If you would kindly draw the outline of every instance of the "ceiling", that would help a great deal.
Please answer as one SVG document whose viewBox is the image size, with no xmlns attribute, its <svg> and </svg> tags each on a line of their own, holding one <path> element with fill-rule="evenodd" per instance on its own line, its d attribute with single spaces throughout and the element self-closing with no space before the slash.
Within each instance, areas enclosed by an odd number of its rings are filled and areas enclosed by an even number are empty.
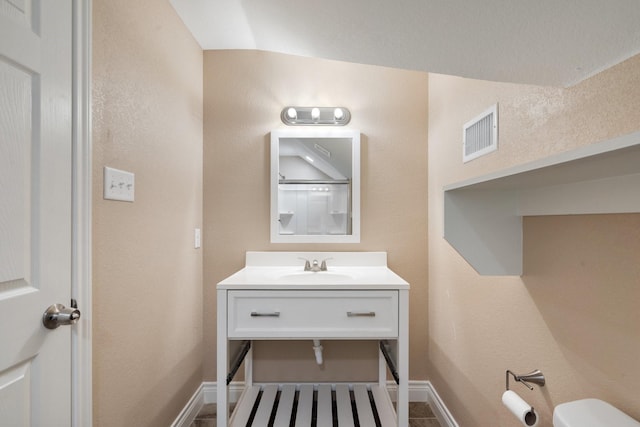
<svg viewBox="0 0 640 427">
<path fill-rule="evenodd" d="M 640 0 L 321 0 L 169 0 L 203 49 L 252 49 L 454 75 L 487 80 L 559 86 L 571 86 L 640 52 Z"/>
</svg>

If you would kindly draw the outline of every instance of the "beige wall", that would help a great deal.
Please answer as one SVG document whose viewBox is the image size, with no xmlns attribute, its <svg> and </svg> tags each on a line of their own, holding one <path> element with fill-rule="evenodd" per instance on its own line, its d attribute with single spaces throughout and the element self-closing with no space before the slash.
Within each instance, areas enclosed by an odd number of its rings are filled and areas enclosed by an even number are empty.
<svg viewBox="0 0 640 427">
<path fill-rule="evenodd" d="M 640 129 L 640 56 L 569 89 L 495 83 L 254 51 L 205 51 L 203 88 L 203 54 L 165 0 L 132 2 L 99 0 L 93 2 L 94 248 L 93 278 L 94 420 L 96 426 L 150 426 L 170 423 L 202 380 L 215 380 L 215 283 L 242 267 L 246 250 L 386 250 L 392 268 L 411 283 L 411 380 L 431 379 L 461 426 L 518 426 L 500 403 L 506 368 L 521 372 L 540 367 L 547 376 L 547 387 L 531 391 L 515 388 L 542 412 L 543 425 L 550 425 L 551 410 L 556 403 L 588 396 L 602 397 L 640 419 L 636 385 L 639 381 L 638 283 L 638 215 L 526 218 L 525 223 L 525 274 L 521 277 L 479 277 L 442 238 L 442 185 Z M 282 106 L 289 105 L 346 105 L 354 115 L 350 127 L 362 130 L 362 243 L 345 245 L 278 245 L 269 243 L 268 133 L 283 126 L 278 119 Z M 288 354 L 292 377 L 311 371 L 313 377 L 331 378 L 349 372 L 366 374 L 374 364 L 360 366 L 347 360 L 357 348 L 327 342 L 327 371 L 317 372 L 309 344 L 258 347 L 263 371 L 270 371 L 283 352 Z M 465 165 L 460 162 L 461 125 L 495 102 L 500 102 L 500 151 Z M 102 167 L 106 165 L 136 172 L 136 202 L 102 201 Z M 204 252 L 193 249 L 193 227 L 204 227 Z M 203 131 L 204 135 L 204 197 L 202 175 Z"/>
<path fill-rule="evenodd" d="M 501 404 L 506 368 L 522 374 L 538 367 L 547 376 L 547 386 L 530 391 L 520 384 L 512 387 L 542 414 L 541 426 L 550 426 L 553 407 L 560 403 L 590 396 L 605 399 L 640 420 L 640 398 L 637 390 L 640 374 L 636 361 L 640 358 L 640 336 L 638 308 L 640 304 L 639 215 L 621 215 L 549 217 L 526 218 L 524 222 L 524 275 L 520 277 L 481 277 L 443 240 L 442 187 L 460 180 L 634 131 L 640 129 L 640 55 L 571 88 L 564 89 L 486 82 L 439 75 L 429 76 L 429 377 L 461 426 L 515 426 L 520 425 Z M 499 151 L 464 165 L 461 160 L 461 131 L 463 124 L 496 102 L 499 103 L 500 134 Z"/>
<path fill-rule="evenodd" d="M 202 223 L 202 52 L 167 1 L 93 0 L 93 259 L 93 389 L 95 426 L 158 426 L 171 424 L 202 380 L 202 251 L 193 248 L 193 230 Z M 102 168 L 106 165 L 135 173 L 135 203 L 102 200 Z"/>
<path fill-rule="evenodd" d="M 216 380 L 215 284 L 242 267 L 247 250 L 293 250 L 388 251 L 389 266 L 411 283 L 411 379 L 426 379 L 427 325 L 427 74 L 255 51 L 206 51 L 204 58 L 204 196 L 205 380 Z M 269 228 L 269 131 L 283 126 L 279 117 L 281 109 L 287 105 L 343 105 L 350 109 L 353 118 L 349 126 L 362 132 L 362 238 L 360 244 L 320 245 L 270 244 Z M 257 348 L 264 358 L 286 357 L 295 360 L 296 368 L 288 371 L 298 377 L 303 373 L 326 378 L 334 368 L 350 370 L 347 358 L 342 358 L 338 343 L 326 343 L 327 366 L 324 373 L 317 369 L 309 341 L 300 345 L 279 346 L 279 354 L 268 346 Z M 353 364 L 355 371 L 367 371 L 366 367 Z"/>
</svg>

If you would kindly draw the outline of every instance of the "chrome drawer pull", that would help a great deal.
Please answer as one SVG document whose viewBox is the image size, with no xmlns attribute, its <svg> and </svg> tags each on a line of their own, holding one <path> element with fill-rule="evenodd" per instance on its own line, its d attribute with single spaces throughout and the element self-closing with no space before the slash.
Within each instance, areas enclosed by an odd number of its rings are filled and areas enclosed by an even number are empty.
<svg viewBox="0 0 640 427">
<path fill-rule="evenodd" d="M 347 314 L 348 317 L 375 317 L 376 313 L 374 311 L 364 312 L 356 312 L 348 311 Z"/>
<path fill-rule="evenodd" d="M 250 313 L 251 317 L 278 317 L 280 316 L 280 312 L 276 311 L 277 312 L 271 312 L 265 313 L 253 311 Z"/>
</svg>

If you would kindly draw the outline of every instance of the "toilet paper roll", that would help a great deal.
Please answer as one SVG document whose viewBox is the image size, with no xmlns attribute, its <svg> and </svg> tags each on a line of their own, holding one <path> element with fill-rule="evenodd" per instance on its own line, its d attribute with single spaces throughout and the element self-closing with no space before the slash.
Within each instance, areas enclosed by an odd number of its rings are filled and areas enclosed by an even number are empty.
<svg viewBox="0 0 640 427">
<path fill-rule="evenodd" d="M 524 426 L 533 427 L 538 424 L 538 416 L 531 405 L 530 405 L 514 392 L 509 389 L 502 394 L 502 402 L 520 421 Z"/>
</svg>

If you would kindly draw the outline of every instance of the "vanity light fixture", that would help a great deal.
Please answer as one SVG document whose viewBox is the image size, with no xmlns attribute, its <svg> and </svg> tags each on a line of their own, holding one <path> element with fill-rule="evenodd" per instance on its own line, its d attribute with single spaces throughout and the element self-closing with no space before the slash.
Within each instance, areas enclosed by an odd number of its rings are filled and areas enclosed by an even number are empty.
<svg viewBox="0 0 640 427">
<path fill-rule="evenodd" d="M 343 126 L 349 123 L 351 116 L 349 110 L 343 107 L 308 107 L 286 106 L 281 113 L 281 118 L 282 122 L 289 126 L 302 125 L 318 125 Z"/>
<path fill-rule="evenodd" d="M 295 108 L 291 107 L 289 109 L 288 107 L 286 114 L 288 119 L 295 120 L 297 117 L 297 112 Z"/>
</svg>

